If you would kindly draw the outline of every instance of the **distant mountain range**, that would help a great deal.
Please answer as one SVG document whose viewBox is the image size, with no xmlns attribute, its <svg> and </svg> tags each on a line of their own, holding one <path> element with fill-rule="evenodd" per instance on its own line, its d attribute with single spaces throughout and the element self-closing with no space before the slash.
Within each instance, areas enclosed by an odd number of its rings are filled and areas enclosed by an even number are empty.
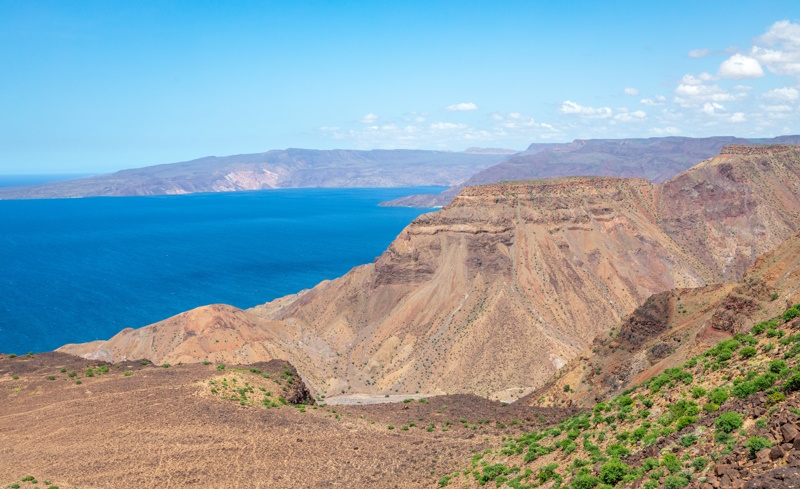
<svg viewBox="0 0 800 489">
<path fill-rule="evenodd" d="M 508 157 L 508 150 L 470 148 L 470 152 L 454 152 L 419 150 L 318 150 L 292 149 L 219 157 L 212 156 L 189 161 L 125 170 L 111 174 L 34 186 L 6 188 L 0 189 L 0 199 L 67 198 L 98 196 L 128 196 L 182 194 L 202 192 L 225 192 L 282 188 L 325 187 L 373 187 L 450 186 L 460 183 L 476 173 Z"/>
<path fill-rule="evenodd" d="M 676 137 L 637 139 L 612 139 L 578 140 L 565 144 L 531 144 L 528 149 L 477 173 L 468 180 L 437 195 L 413 195 L 383 203 L 384 206 L 435 207 L 446 205 L 466 186 L 508 181 L 567 176 L 601 176 L 646 178 L 656 183 L 663 182 L 683 171 L 719 153 L 724 145 L 800 144 L 800 136 L 792 135 L 766 139 L 746 139 L 734 137 L 721 137 L 699 138 Z"/>
<path fill-rule="evenodd" d="M 0 188 L 0 199 L 72 198 L 96 196 L 131 196 L 246 191 L 282 188 L 329 188 L 444 186 L 451 187 L 439 194 L 412 195 L 380 204 L 387 206 L 423 207 L 440 207 L 451 201 L 463 187 L 497 182 L 569 176 L 639 177 L 660 183 L 717 154 L 724 145 L 800 144 L 800 135 L 792 135 L 766 139 L 745 139 L 736 137 L 619 139 L 576 140 L 571 143 L 532 143 L 523 153 L 510 149 L 470 147 L 463 152 L 419 150 L 323 150 L 291 149 L 219 157 L 211 156 L 189 161 L 124 170 L 109 174 L 32 186 Z"/>
</svg>

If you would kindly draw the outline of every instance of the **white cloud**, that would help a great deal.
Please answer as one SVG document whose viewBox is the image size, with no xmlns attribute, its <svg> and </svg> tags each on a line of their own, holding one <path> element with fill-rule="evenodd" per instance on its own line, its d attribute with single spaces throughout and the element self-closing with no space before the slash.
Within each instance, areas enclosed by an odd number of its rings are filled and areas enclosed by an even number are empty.
<svg viewBox="0 0 800 489">
<path fill-rule="evenodd" d="M 438 130 L 445 130 L 464 129 L 468 127 L 466 124 L 460 123 L 440 122 L 430 124 L 431 129 Z"/>
<path fill-rule="evenodd" d="M 639 91 L 635 88 L 625 88 L 624 91 L 625 94 L 635 96 L 639 94 Z"/>
<path fill-rule="evenodd" d="M 659 135 L 673 135 L 681 133 L 678 128 L 671 126 L 661 128 L 659 127 L 652 128 L 650 131 L 651 133 Z"/>
<path fill-rule="evenodd" d="M 652 98 L 645 98 L 640 100 L 641 104 L 649 106 L 660 106 L 666 104 L 666 97 L 662 96 L 663 95 L 659 95 Z"/>
<path fill-rule="evenodd" d="M 701 49 L 696 49 L 690 50 L 687 55 L 691 58 L 702 58 L 707 56 L 711 54 L 711 50 L 703 48 Z"/>
<path fill-rule="evenodd" d="M 470 102 L 468 103 L 461 103 L 453 104 L 445 108 L 445 110 L 450 112 L 457 111 L 471 111 L 479 109 L 476 104 Z"/>
<path fill-rule="evenodd" d="M 563 102 L 560 111 L 562 114 L 578 115 L 591 118 L 608 118 L 612 116 L 613 112 L 610 108 L 606 107 L 597 108 L 586 106 L 582 106 L 574 102 L 568 100 Z"/>
<path fill-rule="evenodd" d="M 785 87 L 781 88 L 778 88 L 768 91 L 761 96 L 768 99 L 784 101 L 796 101 L 800 96 L 800 91 L 794 88 L 790 87 Z"/>
<path fill-rule="evenodd" d="M 800 76 L 800 24 L 792 23 L 787 20 L 783 20 L 774 23 L 765 33 L 757 38 L 749 54 L 766 66 L 768 70 L 778 75 Z"/>
<path fill-rule="evenodd" d="M 533 118 L 524 116 L 521 113 L 513 112 L 508 115 L 508 120 L 500 124 L 503 128 L 510 129 L 518 129 L 537 126 Z"/>
<path fill-rule="evenodd" d="M 491 118 L 496 121 L 501 121 L 503 120 L 503 116 L 497 113 L 495 113 L 491 115 Z"/>
<path fill-rule="evenodd" d="M 794 110 L 791 106 L 783 104 L 777 105 L 762 106 L 763 110 L 769 113 L 784 113 L 791 112 Z"/>
<path fill-rule="evenodd" d="M 721 104 L 714 102 L 708 102 L 703 105 L 703 112 L 709 115 L 716 115 L 718 111 L 723 111 L 726 109 Z"/>
<path fill-rule="evenodd" d="M 795 24 L 786 20 L 776 22 L 770 27 L 766 33 L 758 37 L 756 42 L 772 46 L 780 43 L 784 43 L 796 46 L 800 46 L 800 24 Z"/>
<path fill-rule="evenodd" d="M 369 113 L 362 117 L 361 121 L 362 123 L 371 124 L 378 120 L 378 116 L 373 113 Z"/>
<path fill-rule="evenodd" d="M 761 65 L 757 59 L 739 54 L 735 54 L 723 62 L 720 66 L 718 73 L 720 77 L 737 79 L 750 78 L 759 78 L 764 76 L 764 72 Z"/>
<path fill-rule="evenodd" d="M 742 122 L 746 122 L 746 118 L 743 112 L 736 112 L 730 117 L 730 121 L 735 123 Z"/>
<path fill-rule="evenodd" d="M 705 83 L 707 77 L 702 74 L 696 77 L 688 73 L 682 78 L 681 82 L 673 92 L 676 94 L 675 101 L 684 107 L 702 106 L 706 102 L 719 102 L 732 101 L 747 96 L 744 93 L 732 94 L 721 88 L 716 84 L 711 85 Z"/>
<path fill-rule="evenodd" d="M 614 119 L 623 122 L 629 122 L 642 121 L 647 118 L 647 114 L 644 111 L 638 110 L 631 112 L 623 112 L 618 114 L 614 116 Z"/>
</svg>

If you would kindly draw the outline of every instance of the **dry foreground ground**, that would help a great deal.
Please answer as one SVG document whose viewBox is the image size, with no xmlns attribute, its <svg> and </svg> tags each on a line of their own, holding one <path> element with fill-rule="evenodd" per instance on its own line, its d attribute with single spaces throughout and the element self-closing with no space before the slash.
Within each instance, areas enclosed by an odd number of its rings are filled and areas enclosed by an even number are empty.
<svg viewBox="0 0 800 489">
<path fill-rule="evenodd" d="M 12 358 L 0 354 L 0 487 L 124 487 L 435 487 L 437 479 L 467 465 L 474 455 L 534 427 L 562 419 L 572 411 L 565 409 L 507 406 L 469 395 L 447 396 L 389 404 L 336 406 L 284 404 L 281 398 L 300 401 L 305 393 L 296 371 L 280 360 L 247 366 L 187 365 L 157 366 L 144 361 L 109 365 L 56 352 Z"/>
</svg>

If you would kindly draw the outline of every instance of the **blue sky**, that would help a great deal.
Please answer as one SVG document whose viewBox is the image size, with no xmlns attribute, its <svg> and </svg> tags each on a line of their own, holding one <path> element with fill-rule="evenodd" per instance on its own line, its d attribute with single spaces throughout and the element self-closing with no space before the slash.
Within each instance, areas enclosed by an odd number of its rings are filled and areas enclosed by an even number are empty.
<svg viewBox="0 0 800 489">
<path fill-rule="evenodd" d="M 724 2 L 704 1 L 678 2 L 343 2 L 43 2 L 0 1 L 0 173 L 103 172 L 214 155 L 258 152 L 279 148 L 417 148 L 459 150 L 475 145 L 523 149 L 532 142 L 569 141 L 576 138 L 727 135 L 768 137 L 800 131 L 800 8 L 796 1 Z"/>
</svg>

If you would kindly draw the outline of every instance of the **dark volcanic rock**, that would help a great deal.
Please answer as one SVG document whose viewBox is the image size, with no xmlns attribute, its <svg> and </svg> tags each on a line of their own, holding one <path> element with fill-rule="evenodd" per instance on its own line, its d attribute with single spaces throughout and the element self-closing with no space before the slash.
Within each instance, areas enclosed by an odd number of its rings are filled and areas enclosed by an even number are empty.
<svg viewBox="0 0 800 489">
<path fill-rule="evenodd" d="M 762 474 L 749 481 L 744 487 L 746 489 L 793 489 L 800 488 L 800 468 L 794 467 L 781 467 Z"/>
</svg>

